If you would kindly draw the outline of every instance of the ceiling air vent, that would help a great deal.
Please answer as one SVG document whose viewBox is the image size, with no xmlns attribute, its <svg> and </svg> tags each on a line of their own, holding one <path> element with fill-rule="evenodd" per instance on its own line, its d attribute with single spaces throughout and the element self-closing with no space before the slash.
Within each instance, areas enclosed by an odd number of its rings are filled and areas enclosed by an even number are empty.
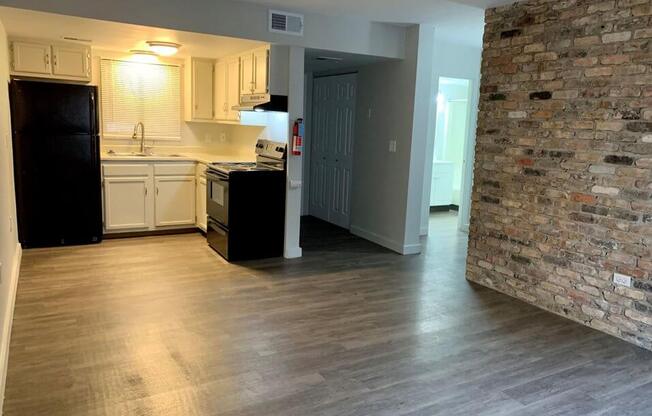
<svg viewBox="0 0 652 416">
<path fill-rule="evenodd" d="M 300 36 L 303 36 L 304 21 L 304 17 L 303 15 L 273 10 L 269 10 L 269 31 L 271 32 L 288 34 Z"/>
</svg>

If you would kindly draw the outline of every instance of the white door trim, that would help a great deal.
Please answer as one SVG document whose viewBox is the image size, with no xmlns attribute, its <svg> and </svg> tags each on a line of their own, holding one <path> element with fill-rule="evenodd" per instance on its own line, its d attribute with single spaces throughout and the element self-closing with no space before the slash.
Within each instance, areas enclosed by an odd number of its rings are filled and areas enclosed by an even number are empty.
<svg viewBox="0 0 652 416">
<path fill-rule="evenodd" d="M 473 79 L 468 79 L 470 92 L 468 102 L 467 125 L 467 129 L 464 147 L 464 159 L 462 171 L 462 179 L 460 199 L 460 204 L 458 216 L 458 229 L 463 232 L 468 232 L 469 228 L 473 179 L 475 159 L 475 143 L 477 124 L 477 107 L 474 112 L 473 104 L 478 102 L 479 94 L 479 86 L 475 83 Z"/>
</svg>

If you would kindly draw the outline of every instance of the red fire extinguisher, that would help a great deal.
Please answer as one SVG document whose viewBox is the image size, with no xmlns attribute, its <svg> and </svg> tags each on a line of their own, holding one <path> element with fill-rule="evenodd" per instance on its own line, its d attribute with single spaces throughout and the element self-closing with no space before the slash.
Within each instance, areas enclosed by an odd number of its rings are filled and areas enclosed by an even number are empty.
<svg viewBox="0 0 652 416">
<path fill-rule="evenodd" d="M 304 127 L 303 119 L 299 118 L 294 122 L 293 129 L 292 146 L 291 151 L 292 155 L 298 156 L 302 154 L 303 147 Z"/>
</svg>

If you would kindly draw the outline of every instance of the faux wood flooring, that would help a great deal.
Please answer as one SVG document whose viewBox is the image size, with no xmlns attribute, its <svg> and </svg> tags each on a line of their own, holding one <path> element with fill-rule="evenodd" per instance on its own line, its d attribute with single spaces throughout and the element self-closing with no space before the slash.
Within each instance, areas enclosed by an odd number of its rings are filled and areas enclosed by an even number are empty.
<svg viewBox="0 0 652 416">
<path fill-rule="evenodd" d="M 464 415 L 548 416 L 553 415 L 650 415 L 652 411 L 652 353 L 467 282 L 464 278 L 465 236 L 455 231 L 455 217 L 450 214 L 434 214 L 426 252 L 419 256 L 402 257 L 313 219 L 305 222 L 304 258 L 290 261 L 276 259 L 229 265 L 208 248 L 200 234 L 112 240 L 93 246 L 31 250 L 24 252 L 12 334 L 4 414 L 8 416 L 193 415 L 247 416 Z"/>
</svg>

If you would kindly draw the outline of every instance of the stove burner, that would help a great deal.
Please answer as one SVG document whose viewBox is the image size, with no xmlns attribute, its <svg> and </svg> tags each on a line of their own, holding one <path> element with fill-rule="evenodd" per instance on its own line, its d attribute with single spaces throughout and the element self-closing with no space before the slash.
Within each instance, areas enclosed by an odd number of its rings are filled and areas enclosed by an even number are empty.
<svg viewBox="0 0 652 416">
<path fill-rule="evenodd" d="M 216 171 L 228 175 L 233 172 L 277 171 L 282 171 L 285 169 L 286 155 L 286 144 L 261 139 L 257 142 L 255 151 L 256 155 L 256 162 L 230 162 L 230 161 L 210 163 L 207 169 Z"/>
<path fill-rule="evenodd" d="M 255 170 L 258 165 L 254 162 L 226 162 L 222 163 L 214 163 L 210 165 L 224 171 L 244 171 Z"/>
</svg>

